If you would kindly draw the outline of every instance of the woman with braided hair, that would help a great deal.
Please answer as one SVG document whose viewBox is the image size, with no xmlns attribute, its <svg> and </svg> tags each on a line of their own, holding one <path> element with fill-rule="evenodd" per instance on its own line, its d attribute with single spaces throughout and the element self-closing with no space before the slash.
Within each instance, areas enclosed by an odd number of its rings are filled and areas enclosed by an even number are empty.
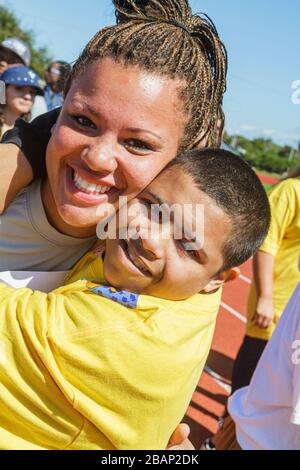
<svg viewBox="0 0 300 470">
<path fill-rule="evenodd" d="M 117 22 L 116 26 L 105 28 L 94 36 L 76 62 L 66 89 L 67 95 L 74 80 L 84 75 L 90 65 L 100 64 L 101 59 L 109 59 L 124 70 L 135 68 L 144 73 L 171 80 L 178 85 L 177 95 L 186 118 L 184 129 L 178 147 L 187 148 L 209 145 L 218 147 L 220 140 L 217 123 L 226 86 L 227 58 L 225 49 L 212 22 L 204 15 L 193 15 L 187 0 L 133 0 L 114 0 Z M 16 128 L 4 141 L 18 145 L 22 152 L 18 152 L 16 147 L 11 145 L 0 149 L 2 168 L 0 184 L 0 209 L 6 205 L 18 191 L 30 183 L 34 175 L 36 179 L 44 175 L 46 147 L 50 138 L 50 130 L 56 120 L 59 113 L 55 112 L 44 116 L 29 125 L 19 122 Z M 170 158 L 175 156 L 177 148 Z M 116 79 L 114 72 L 112 80 Z"/>
</svg>

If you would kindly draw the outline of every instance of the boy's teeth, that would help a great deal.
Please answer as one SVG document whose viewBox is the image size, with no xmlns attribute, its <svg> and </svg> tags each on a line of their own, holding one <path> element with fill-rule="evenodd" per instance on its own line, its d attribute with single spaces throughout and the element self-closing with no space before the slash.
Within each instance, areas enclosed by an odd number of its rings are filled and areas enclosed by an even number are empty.
<svg viewBox="0 0 300 470">
<path fill-rule="evenodd" d="M 141 271 L 145 272 L 146 270 L 142 262 L 135 257 L 130 251 L 129 247 L 127 245 L 127 251 L 128 255 L 131 260 Z"/>
<path fill-rule="evenodd" d="M 74 183 L 76 187 L 86 193 L 93 194 L 99 194 L 97 195 L 103 194 L 109 191 L 111 188 L 107 186 L 102 186 L 94 184 L 91 184 L 86 181 L 82 178 L 75 171 L 74 176 Z"/>
</svg>

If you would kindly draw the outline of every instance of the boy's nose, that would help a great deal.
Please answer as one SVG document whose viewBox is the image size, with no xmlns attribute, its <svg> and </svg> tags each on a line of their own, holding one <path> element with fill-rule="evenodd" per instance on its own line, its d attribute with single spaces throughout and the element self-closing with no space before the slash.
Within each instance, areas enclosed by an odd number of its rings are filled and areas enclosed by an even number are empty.
<svg viewBox="0 0 300 470">
<path fill-rule="evenodd" d="M 149 231 L 145 232 L 141 231 L 141 235 L 139 239 L 142 249 L 144 252 L 146 257 L 151 261 L 159 260 L 163 260 L 165 252 L 166 240 L 164 240 L 160 237 L 156 237 L 154 234 Z"/>
<path fill-rule="evenodd" d="M 142 258 L 149 269 L 153 277 L 158 279 L 164 271 L 165 261 L 165 253 L 162 246 L 156 241 L 146 238 L 138 237 L 130 240 L 130 244 L 133 245 L 136 254 Z"/>
</svg>

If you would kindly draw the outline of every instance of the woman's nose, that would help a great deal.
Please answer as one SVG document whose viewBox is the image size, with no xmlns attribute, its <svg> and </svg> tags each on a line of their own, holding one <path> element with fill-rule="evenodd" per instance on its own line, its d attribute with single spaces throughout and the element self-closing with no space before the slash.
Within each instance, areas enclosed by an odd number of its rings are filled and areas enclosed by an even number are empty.
<svg viewBox="0 0 300 470">
<path fill-rule="evenodd" d="M 108 141 L 99 140 L 84 148 L 81 154 L 81 158 L 86 165 L 94 172 L 102 172 L 111 173 L 115 171 L 118 165 L 116 151 L 115 147 L 112 142 Z"/>
</svg>

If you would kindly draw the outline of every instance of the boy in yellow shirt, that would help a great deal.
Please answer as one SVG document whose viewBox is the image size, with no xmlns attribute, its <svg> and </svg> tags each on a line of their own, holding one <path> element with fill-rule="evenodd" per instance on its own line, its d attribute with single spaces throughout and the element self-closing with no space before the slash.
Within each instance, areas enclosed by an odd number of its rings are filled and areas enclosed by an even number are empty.
<svg viewBox="0 0 300 470">
<path fill-rule="evenodd" d="M 211 342 L 221 294 L 219 286 L 232 276 L 231 268 L 244 262 L 260 245 L 267 232 L 270 214 L 266 194 L 252 169 L 236 156 L 221 150 L 195 150 L 177 157 L 127 208 L 127 222 L 119 220 L 117 233 L 85 256 L 74 268 L 67 279 L 68 284 L 48 294 L 28 289 L 13 289 L 0 283 L 0 395 L 1 399 L 0 422 L 0 449 L 164 449 L 172 432 L 183 417 L 204 366 Z M 194 211 L 188 210 L 184 214 L 184 229 L 178 237 L 178 211 L 184 207 L 189 209 L 197 204 L 204 208 L 204 222 L 199 225 Z M 153 205 L 163 204 L 162 210 L 174 209 L 172 221 L 168 224 L 160 213 L 153 218 Z M 149 218 L 159 236 L 147 235 Z M 125 227 L 127 231 L 126 238 L 119 235 Z M 134 236 L 128 236 L 133 226 L 135 230 Z"/>
</svg>

